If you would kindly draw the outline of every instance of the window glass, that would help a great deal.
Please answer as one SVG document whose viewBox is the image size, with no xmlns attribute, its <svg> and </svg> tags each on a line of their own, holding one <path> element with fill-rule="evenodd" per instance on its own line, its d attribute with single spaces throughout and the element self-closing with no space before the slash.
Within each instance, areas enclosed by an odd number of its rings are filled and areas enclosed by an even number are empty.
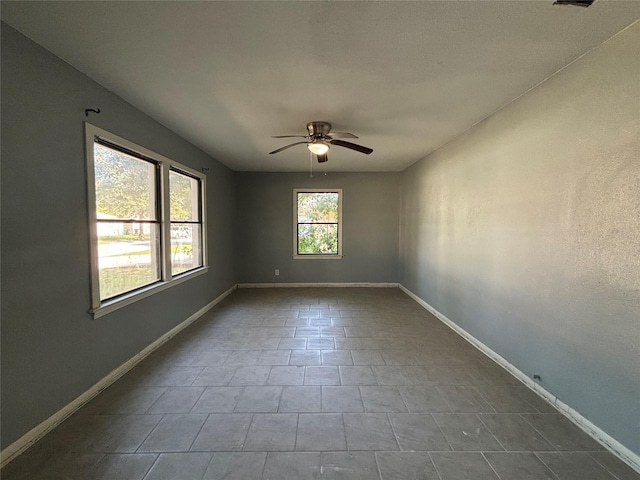
<svg viewBox="0 0 640 480">
<path fill-rule="evenodd" d="M 98 270 L 101 301 L 161 280 L 160 265 L 160 226 L 157 216 L 158 209 L 157 188 L 157 165 L 108 146 L 96 143 L 94 147 L 94 163 L 98 249 Z"/>
<path fill-rule="evenodd" d="M 297 200 L 296 211 L 297 223 L 296 227 L 297 239 L 296 254 L 301 255 L 339 255 L 339 212 L 340 192 L 297 192 Z"/>
<path fill-rule="evenodd" d="M 200 217 L 199 206 L 200 201 L 199 180 L 190 176 L 171 169 L 170 174 L 170 210 L 171 221 L 199 221 Z"/>
<path fill-rule="evenodd" d="M 202 266 L 202 259 L 200 209 L 200 180 L 186 174 L 171 169 L 170 174 L 171 259 L 171 275 L 177 275 L 195 268 Z"/>
</svg>

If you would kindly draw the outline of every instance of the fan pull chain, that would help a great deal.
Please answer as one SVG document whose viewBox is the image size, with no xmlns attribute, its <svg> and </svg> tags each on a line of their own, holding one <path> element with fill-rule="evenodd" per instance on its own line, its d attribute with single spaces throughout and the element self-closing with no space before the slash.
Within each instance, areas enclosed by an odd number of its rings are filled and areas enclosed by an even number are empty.
<svg viewBox="0 0 640 480">
<path fill-rule="evenodd" d="M 313 155 L 310 151 L 309 156 L 310 154 L 310 177 L 308 178 L 313 178 Z"/>
</svg>

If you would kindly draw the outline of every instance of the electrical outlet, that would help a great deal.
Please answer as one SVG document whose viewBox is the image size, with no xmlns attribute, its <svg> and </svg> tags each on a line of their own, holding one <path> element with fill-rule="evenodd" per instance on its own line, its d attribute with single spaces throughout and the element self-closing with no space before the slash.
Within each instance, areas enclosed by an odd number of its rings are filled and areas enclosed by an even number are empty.
<svg viewBox="0 0 640 480">
<path fill-rule="evenodd" d="M 280 274 L 280 273 L 279 269 L 275 269 L 275 276 L 279 276 Z"/>
</svg>

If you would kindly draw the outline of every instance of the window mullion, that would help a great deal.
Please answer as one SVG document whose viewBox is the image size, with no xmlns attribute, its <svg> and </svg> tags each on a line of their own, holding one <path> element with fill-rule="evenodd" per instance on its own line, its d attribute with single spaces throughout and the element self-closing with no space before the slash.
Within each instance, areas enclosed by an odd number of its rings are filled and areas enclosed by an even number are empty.
<svg viewBox="0 0 640 480">
<path fill-rule="evenodd" d="M 161 206 L 160 210 L 161 232 L 161 242 L 162 262 L 161 260 L 162 269 L 161 276 L 163 281 L 168 281 L 172 279 L 171 270 L 171 236 L 170 231 L 171 227 L 170 216 L 170 185 L 169 181 L 170 166 L 166 163 L 162 163 L 160 167 L 161 169 L 160 174 L 159 203 Z"/>
</svg>

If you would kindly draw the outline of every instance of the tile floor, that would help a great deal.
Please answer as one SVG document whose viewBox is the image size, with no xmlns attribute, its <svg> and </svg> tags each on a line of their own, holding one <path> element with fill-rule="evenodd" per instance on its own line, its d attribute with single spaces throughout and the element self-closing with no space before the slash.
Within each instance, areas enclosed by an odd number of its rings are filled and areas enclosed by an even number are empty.
<svg viewBox="0 0 640 480">
<path fill-rule="evenodd" d="M 549 406 L 397 289 L 293 289 L 239 290 L 196 323 L 154 353 L 2 471 L 2 480 L 30 479 L 128 480 L 304 479 L 547 480 L 639 480 L 639 476 Z"/>
</svg>

